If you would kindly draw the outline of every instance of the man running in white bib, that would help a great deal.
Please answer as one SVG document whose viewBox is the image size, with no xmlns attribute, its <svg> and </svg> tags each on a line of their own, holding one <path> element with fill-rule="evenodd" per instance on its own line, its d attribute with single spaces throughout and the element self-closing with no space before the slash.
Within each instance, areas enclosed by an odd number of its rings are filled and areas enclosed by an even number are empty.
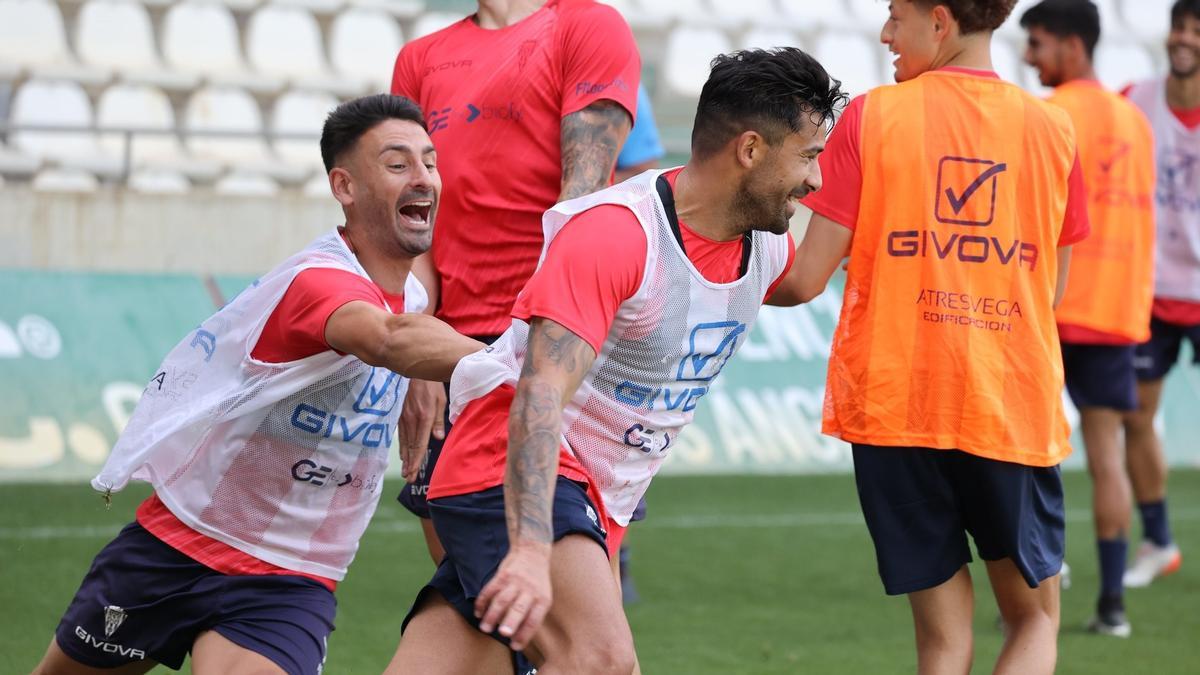
<svg viewBox="0 0 1200 675">
<path fill-rule="evenodd" d="M 321 671 L 336 609 L 333 590 L 343 578 L 377 504 L 409 377 L 445 381 L 461 358 L 483 346 L 421 312 L 427 295 L 410 272 L 412 259 L 429 248 L 441 187 L 434 150 L 419 106 L 405 98 L 381 94 L 344 103 L 328 116 L 320 142 L 333 196 L 342 204 L 346 221 L 256 281 L 174 347 L 149 382 L 129 423 L 92 486 L 106 493 L 123 489 L 131 479 L 151 482 L 155 492 L 138 509 L 137 518 L 96 556 L 35 674 L 144 673 L 160 663 L 177 670 L 190 651 L 196 674 L 248 673 L 314 675 Z"/>
<path fill-rule="evenodd" d="M 844 96 L 819 63 L 797 48 L 750 50 L 717 57 L 700 97 L 692 138 L 692 159 L 682 168 L 648 172 L 601 192 L 558 204 L 543 216 L 545 244 L 538 269 L 515 300 L 512 325 L 492 347 L 461 362 L 451 386 L 451 414 L 456 421 L 431 480 L 429 503 L 433 523 L 447 556 L 415 602 L 389 673 L 472 674 L 497 640 L 525 653 L 542 675 L 634 672 L 637 658 L 611 561 L 639 499 L 727 361 L 745 341 L 765 300 L 791 305 L 803 300 L 788 272 L 796 249 L 787 230 L 798 199 L 822 185 L 817 160 L 829 125 Z"/>
</svg>

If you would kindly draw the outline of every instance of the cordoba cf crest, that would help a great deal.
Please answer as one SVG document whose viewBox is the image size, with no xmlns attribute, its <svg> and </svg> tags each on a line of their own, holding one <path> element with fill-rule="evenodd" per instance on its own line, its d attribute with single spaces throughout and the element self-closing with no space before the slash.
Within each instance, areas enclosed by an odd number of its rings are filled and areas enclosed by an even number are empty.
<svg viewBox="0 0 1200 675">
<path fill-rule="evenodd" d="M 105 628 L 105 634 L 106 638 L 111 637 L 122 624 L 126 618 L 126 613 L 121 607 L 109 605 L 104 608 Z"/>
</svg>

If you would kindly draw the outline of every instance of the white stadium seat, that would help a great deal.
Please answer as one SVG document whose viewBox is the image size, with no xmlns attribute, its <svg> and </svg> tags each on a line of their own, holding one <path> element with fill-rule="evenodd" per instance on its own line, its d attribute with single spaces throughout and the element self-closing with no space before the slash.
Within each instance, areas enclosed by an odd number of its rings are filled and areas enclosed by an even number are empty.
<svg viewBox="0 0 1200 675">
<path fill-rule="evenodd" d="M 466 15 L 461 13 L 437 12 L 429 12 L 421 15 L 416 21 L 413 28 L 413 40 L 433 33 L 445 28 L 458 21 L 463 19 Z"/>
<path fill-rule="evenodd" d="M 35 157 L 54 160 L 61 165 L 111 176 L 119 175 L 122 167 L 119 159 L 102 151 L 93 128 L 93 112 L 87 95 L 79 84 L 67 81 L 42 81 L 32 80 L 23 85 L 14 96 L 9 122 L 16 127 L 29 126 L 51 127 L 45 130 L 14 131 L 10 135 L 13 144 L 22 151 Z M 54 131 L 53 127 L 60 127 L 62 131 Z"/>
<path fill-rule="evenodd" d="M 215 160 L 232 166 L 235 170 L 255 174 L 262 173 L 284 182 L 299 182 L 311 174 L 311 169 L 283 164 L 272 153 L 263 135 L 264 126 L 258 105 L 247 92 L 233 87 L 206 87 L 196 92 L 187 103 L 184 128 L 187 133 L 187 147 L 197 158 Z"/>
<path fill-rule="evenodd" d="M 1153 60 L 1144 47 L 1129 43 L 1113 43 L 1103 40 L 1098 46 L 1095 57 L 1096 71 L 1102 83 L 1111 89 L 1120 89 L 1131 83 L 1150 78 L 1156 74 Z"/>
<path fill-rule="evenodd" d="M 42 161 L 34 156 L 0 143 L 0 176 L 14 176 L 22 178 L 27 178 L 33 175 L 42 165 Z"/>
<path fill-rule="evenodd" d="M 1143 39 L 1155 42 L 1161 42 L 1169 31 L 1170 25 L 1170 9 L 1174 0 L 1122 0 L 1121 5 L 1121 16 L 1123 20 L 1123 24 L 1137 36 Z M 1102 34 L 1106 27 L 1102 25 Z"/>
<path fill-rule="evenodd" d="M 175 129 L 174 113 L 169 100 L 164 92 L 146 85 L 123 84 L 110 87 L 104 91 L 98 100 L 96 114 L 97 124 L 101 129 L 122 128 L 169 132 Z M 158 159 L 176 158 L 183 154 L 182 146 L 174 134 L 149 134 L 133 135 L 130 153 L 132 161 L 137 164 Z M 101 132 L 100 142 L 105 151 L 114 156 L 122 156 L 125 152 L 125 134 Z"/>
<path fill-rule="evenodd" d="M 721 26 L 726 28 L 747 25 L 779 26 L 781 17 L 779 8 L 774 0 L 748 0 L 724 1 L 717 0 L 711 3 L 711 11 L 719 20 Z M 692 17 L 684 17 L 690 20 Z"/>
<path fill-rule="evenodd" d="M 22 69 L 27 69 L 36 77 L 63 78 L 94 84 L 104 82 L 108 77 L 107 73 L 82 67 L 75 60 L 68 47 L 63 19 L 58 7 L 47 0 L 0 0 L 0 73 L 7 77 L 14 77 Z"/>
<path fill-rule="evenodd" d="M 679 95 L 690 96 L 698 96 L 709 74 L 710 62 L 716 55 L 732 51 L 732 47 L 725 33 L 716 29 L 687 26 L 681 26 L 672 30 L 668 38 L 665 61 L 663 67 L 663 76 L 670 89 Z"/>
<path fill-rule="evenodd" d="M 32 181 L 32 187 L 35 191 L 50 192 L 93 193 L 98 190 L 98 181 L 95 175 L 88 171 L 80 169 L 62 168 L 51 168 L 39 172 Z"/>
<path fill-rule="evenodd" d="M 271 119 L 272 130 L 278 134 L 302 135 L 308 138 L 275 138 L 274 147 L 277 155 L 286 162 L 316 170 L 323 167 L 319 145 L 319 140 L 324 122 L 328 114 L 339 104 L 333 96 L 324 93 L 290 92 L 280 97 L 275 104 Z"/>
<path fill-rule="evenodd" d="M 814 48 L 814 57 L 829 68 L 833 76 L 841 80 L 843 84 L 843 90 L 852 96 L 864 93 L 869 89 L 884 83 L 881 70 L 881 54 L 886 53 L 886 48 L 867 39 L 862 33 L 840 32 L 824 33 L 818 38 Z M 887 81 L 891 82 L 890 73 Z"/>
<path fill-rule="evenodd" d="M 279 193 L 279 185 L 269 178 L 259 173 L 252 173 L 234 172 L 220 179 L 214 186 L 214 191 L 219 195 L 242 196 L 273 197 Z"/>
<path fill-rule="evenodd" d="M 852 17 L 856 18 L 854 27 L 869 32 L 877 32 L 881 30 L 889 15 L 888 3 L 881 0 L 849 0 Z M 806 4 L 810 2 L 815 4 L 826 0 L 805 0 Z"/>
<path fill-rule="evenodd" d="M 379 10 L 353 8 L 340 13 L 332 22 L 330 40 L 330 59 L 334 67 L 342 76 L 351 78 L 376 91 L 389 91 L 394 61 L 403 41 L 399 26 L 391 16 Z"/>
<path fill-rule="evenodd" d="M 804 31 L 813 31 L 829 28 L 852 28 L 858 26 L 875 30 L 883 27 L 881 22 L 878 26 L 864 26 L 860 20 L 851 17 L 842 0 L 824 0 L 808 1 L 780 0 L 784 16 L 788 17 L 789 23 Z"/>
<path fill-rule="evenodd" d="M 129 188 L 134 191 L 145 194 L 179 195 L 188 193 L 191 186 L 188 180 L 182 175 L 173 171 L 162 169 L 140 169 L 132 172 L 127 181 Z"/>
<path fill-rule="evenodd" d="M 797 35 L 791 31 L 780 28 L 757 27 L 750 30 L 744 34 L 739 42 L 740 49 L 757 48 L 766 49 L 776 47 L 800 47 L 800 41 Z"/>
<path fill-rule="evenodd" d="M 190 89 L 196 85 L 197 77 L 165 69 L 156 51 L 151 20 L 145 6 L 134 0 L 89 0 L 82 8 L 76 20 L 75 32 L 77 49 L 84 62 L 99 68 L 115 70 L 126 80 L 154 84 L 174 89 Z"/>
<path fill-rule="evenodd" d="M 331 15 L 337 12 L 344 4 L 344 0 L 271 0 L 271 4 L 288 7 L 297 7 L 317 15 Z"/>
<path fill-rule="evenodd" d="M 425 0 L 349 0 L 348 4 L 352 7 L 358 7 L 373 10 L 381 10 L 403 19 L 410 19 L 419 15 L 425 10 Z"/>
<path fill-rule="evenodd" d="M 266 5 L 251 16 L 247 29 L 246 44 L 248 60 L 258 72 L 292 80 L 314 77 L 327 78 L 329 73 L 323 57 L 320 29 L 314 17 L 302 8 Z"/>
<path fill-rule="evenodd" d="M 1013 43 L 997 35 L 992 42 L 992 58 L 994 70 L 1002 79 L 1022 86 L 1025 82 L 1020 53 Z"/>
<path fill-rule="evenodd" d="M 233 163 L 260 161 L 270 155 L 262 135 L 263 123 L 258 105 L 247 92 L 233 87 L 204 87 L 194 94 L 186 105 L 184 128 L 188 134 L 187 145 L 191 152 L 198 157 Z M 225 137 L 204 135 L 210 133 L 248 134 L 240 137 Z"/>
<path fill-rule="evenodd" d="M 169 8 L 164 19 L 161 37 L 164 56 L 171 67 L 184 72 L 202 75 L 212 82 L 251 89 L 260 92 L 276 91 L 283 85 L 278 79 L 250 73 L 242 59 L 237 24 L 231 11 L 223 5 L 201 0 L 186 0 Z"/>
</svg>

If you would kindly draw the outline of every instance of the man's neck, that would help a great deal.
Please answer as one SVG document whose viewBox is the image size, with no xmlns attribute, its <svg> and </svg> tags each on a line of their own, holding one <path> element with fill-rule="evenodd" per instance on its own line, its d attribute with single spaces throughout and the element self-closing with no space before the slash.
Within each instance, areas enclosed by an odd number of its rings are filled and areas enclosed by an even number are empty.
<svg viewBox="0 0 1200 675">
<path fill-rule="evenodd" d="M 515 24 L 531 15 L 547 2 L 544 0 L 479 0 L 477 13 L 475 19 L 479 27 L 491 30 L 500 29 Z"/>
<path fill-rule="evenodd" d="M 948 41 L 935 59 L 931 70 L 947 67 L 952 67 L 985 71 L 994 71 L 994 66 L 991 57 L 991 32 L 979 32 Z"/>
<path fill-rule="evenodd" d="M 738 215 L 730 212 L 737 186 L 713 168 L 701 163 L 689 162 L 676 178 L 674 195 L 677 215 L 680 221 L 686 222 L 688 228 L 697 234 L 715 241 L 727 241 L 735 239 L 744 233 L 737 227 Z"/>
<path fill-rule="evenodd" d="M 360 228 L 343 227 L 339 230 L 349 248 L 372 281 L 384 291 L 392 295 L 401 295 L 404 291 L 405 283 L 413 265 L 413 257 L 391 257 L 370 244 Z"/>
<path fill-rule="evenodd" d="M 1187 78 L 1179 78 L 1169 75 L 1166 84 L 1166 94 L 1168 105 L 1173 109 L 1191 110 L 1200 107 L 1200 71 L 1196 74 Z"/>
</svg>

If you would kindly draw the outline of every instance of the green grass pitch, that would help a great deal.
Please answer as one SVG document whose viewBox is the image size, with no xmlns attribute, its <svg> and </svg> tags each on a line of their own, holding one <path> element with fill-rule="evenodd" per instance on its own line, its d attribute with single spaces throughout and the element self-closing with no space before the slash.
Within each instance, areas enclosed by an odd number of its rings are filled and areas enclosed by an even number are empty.
<svg viewBox="0 0 1200 675">
<path fill-rule="evenodd" d="M 907 601 L 883 595 L 850 475 L 757 477 L 662 477 L 651 488 L 649 519 L 629 532 L 635 576 L 643 601 L 628 609 L 643 669 L 650 675 L 818 673 L 909 673 L 916 669 Z M 1127 640 L 1086 635 L 1080 628 L 1091 612 L 1097 584 L 1096 558 L 1089 514 L 1090 490 L 1086 474 L 1065 473 L 1068 507 L 1068 557 L 1075 585 L 1064 593 L 1059 673 L 1200 673 L 1200 470 L 1173 472 L 1170 503 L 1173 529 L 1184 550 L 1185 564 L 1178 574 L 1126 595 L 1134 636 Z M 110 511 L 86 485 L 5 485 L 0 492 L 0 563 L 4 628 L 0 632 L 0 673 L 27 673 L 42 653 L 61 614 L 96 551 L 119 529 L 148 491 L 143 486 L 118 495 Z M 325 672 L 331 675 L 379 673 L 391 657 L 408 603 L 433 570 L 415 522 L 392 498 L 399 484 L 385 486 L 385 496 L 348 577 L 338 590 L 339 613 Z M 976 562 L 975 672 L 988 672 L 1002 641 L 984 571 Z"/>
</svg>

